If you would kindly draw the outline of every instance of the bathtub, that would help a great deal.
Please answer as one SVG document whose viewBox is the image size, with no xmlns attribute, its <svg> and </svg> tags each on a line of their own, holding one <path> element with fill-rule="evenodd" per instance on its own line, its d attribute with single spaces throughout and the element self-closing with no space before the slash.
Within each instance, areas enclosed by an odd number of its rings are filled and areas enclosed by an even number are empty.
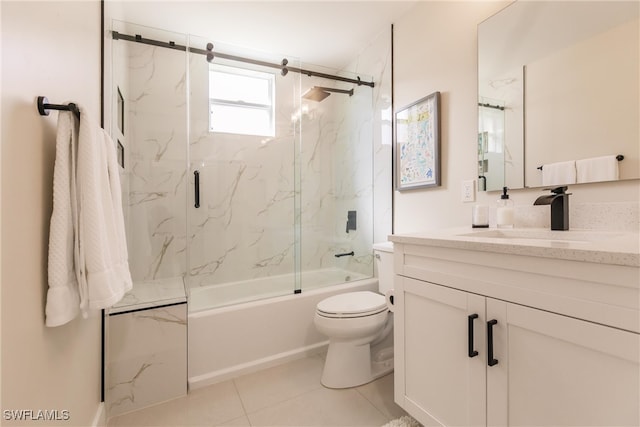
<svg viewBox="0 0 640 427">
<path fill-rule="evenodd" d="M 292 286 L 288 286 L 288 295 L 281 295 L 285 290 L 279 289 L 275 279 L 234 283 L 238 288 L 236 294 L 231 293 L 231 284 L 200 287 L 191 291 L 189 302 L 188 327 L 188 386 L 192 390 L 296 359 L 325 351 L 328 344 L 327 338 L 316 330 L 313 322 L 316 304 L 323 299 L 339 293 L 368 290 L 378 291 L 377 278 L 364 278 L 359 274 L 336 269 L 302 273 L 302 292 L 294 295 Z M 262 289 L 260 300 L 242 302 L 248 295 L 244 293 L 247 289 Z M 328 281 L 340 276 L 345 282 L 335 285 L 325 286 Z M 220 296 L 236 295 L 226 299 L 226 305 L 210 308 L 205 307 L 220 304 Z M 293 283 L 290 277 L 279 282 Z M 281 296 L 269 297 L 269 293 Z"/>
<path fill-rule="evenodd" d="M 295 278 L 293 274 L 275 276 L 206 286 L 192 287 L 190 292 L 189 307 L 189 312 L 194 313 L 213 308 L 235 305 L 258 300 L 288 295 L 294 292 Z M 300 273 L 303 292 L 326 287 L 332 285 L 360 280 L 370 277 L 363 274 L 335 268 L 320 269 Z"/>
</svg>

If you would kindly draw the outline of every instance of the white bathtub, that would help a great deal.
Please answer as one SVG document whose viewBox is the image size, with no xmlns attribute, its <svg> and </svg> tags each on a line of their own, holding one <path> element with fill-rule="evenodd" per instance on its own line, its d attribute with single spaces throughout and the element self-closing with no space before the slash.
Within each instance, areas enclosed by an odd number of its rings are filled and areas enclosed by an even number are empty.
<svg viewBox="0 0 640 427">
<path fill-rule="evenodd" d="M 275 276 L 206 286 L 191 287 L 189 302 L 189 312 L 194 313 L 208 309 L 233 305 L 264 299 L 288 295 L 294 293 L 295 283 L 295 278 L 293 274 Z M 369 277 L 363 274 L 352 272 L 336 268 L 320 269 L 300 273 L 303 292 L 338 284 L 359 280 Z"/>
<path fill-rule="evenodd" d="M 313 323 L 316 304 L 326 297 L 340 293 L 365 290 L 377 291 L 377 278 L 354 280 L 335 285 L 322 287 L 323 277 L 335 279 L 335 275 L 344 278 L 362 277 L 353 273 L 332 269 L 327 271 L 316 271 L 302 277 L 303 289 L 301 294 L 293 294 L 293 288 L 288 289 L 288 295 L 275 297 L 221 307 L 206 309 L 208 298 L 215 298 L 209 302 L 218 301 L 220 296 L 230 291 L 223 284 L 191 290 L 188 320 L 188 382 L 190 390 L 199 388 L 295 359 L 324 351 L 328 343 L 326 337 L 317 332 Z M 256 283 L 250 284 L 242 282 L 243 286 L 255 288 Z M 310 289 L 312 278 L 316 279 L 315 289 Z M 261 280 L 258 286 L 268 288 L 267 283 Z M 274 292 L 282 292 L 272 283 Z"/>
</svg>

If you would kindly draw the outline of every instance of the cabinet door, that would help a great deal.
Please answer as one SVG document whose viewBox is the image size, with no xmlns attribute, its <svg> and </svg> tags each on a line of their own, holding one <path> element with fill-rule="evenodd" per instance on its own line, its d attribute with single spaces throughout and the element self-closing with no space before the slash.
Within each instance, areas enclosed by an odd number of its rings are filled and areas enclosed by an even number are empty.
<svg viewBox="0 0 640 427">
<path fill-rule="evenodd" d="M 396 291 L 397 305 L 395 316 L 396 343 L 404 343 L 396 346 L 401 354 L 396 354 L 396 401 L 424 425 L 466 426 L 485 425 L 486 415 L 485 384 L 485 331 L 484 326 L 485 298 L 464 292 L 429 283 L 406 278 L 399 278 L 399 287 Z M 474 328 L 474 342 L 469 342 L 469 315 L 478 315 L 470 320 Z M 469 355 L 470 343 L 478 355 L 473 357 Z"/>
<path fill-rule="evenodd" d="M 487 318 L 498 320 L 493 328 L 494 356 L 498 361 L 497 365 L 487 367 L 487 425 L 570 426 L 607 426 L 640 425 L 639 414 L 640 410 L 639 379 L 640 335 L 625 331 L 514 304 L 487 298 Z"/>
</svg>

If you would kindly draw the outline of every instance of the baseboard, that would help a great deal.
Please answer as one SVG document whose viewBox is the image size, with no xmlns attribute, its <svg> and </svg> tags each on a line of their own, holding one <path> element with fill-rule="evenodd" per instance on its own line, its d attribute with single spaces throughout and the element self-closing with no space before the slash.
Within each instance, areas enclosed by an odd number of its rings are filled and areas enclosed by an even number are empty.
<svg viewBox="0 0 640 427">
<path fill-rule="evenodd" d="M 188 386 L 189 390 L 193 390 L 231 379 L 288 362 L 294 360 L 325 352 L 328 345 L 328 340 L 315 344 L 253 361 L 237 365 L 231 367 L 201 375 L 188 378 Z"/>
<path fill-rule="evenodd" d="M 101 402 L 98 407 L 92 423 L 91 426 L 94 427 L 105 427 L 106 425 L 106 418 L 105 407 L 104 402 Z"/>
</svg>

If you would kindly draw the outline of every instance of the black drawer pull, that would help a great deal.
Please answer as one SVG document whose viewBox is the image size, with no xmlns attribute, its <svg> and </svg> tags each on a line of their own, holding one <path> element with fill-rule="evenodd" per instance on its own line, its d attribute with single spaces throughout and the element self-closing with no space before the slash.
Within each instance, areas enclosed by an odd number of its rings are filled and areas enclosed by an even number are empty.
<svg viewBox="0 0 640 427">
<path fill-rule="evenodd" d="M 194 184 L 195 190 L 195 208 L 199 208 L 200 206 L 200 188 L 199 171 L 197 170 L 195 171 L 194 172 L 194 178 L 195 186 Z"/>
<path fill-rule="evenodd" d="M 497 324 L 498 322 L 495 318 L 487 322 L 487 339 L 488 345 L 487 362 L 489 366 L 494 366 L 498 364 L 498 360 L 494 358 L 493 347 L 493 326 Z"/>
<path fill-rule="evenodd" d="M 468 357 L 472 358 L 473 357 L 478 356 L 478 351 L 474 351 L 474 319 L 478 319 L 478 314 L 472 314 L 468 316 Z"/>
</svg>

